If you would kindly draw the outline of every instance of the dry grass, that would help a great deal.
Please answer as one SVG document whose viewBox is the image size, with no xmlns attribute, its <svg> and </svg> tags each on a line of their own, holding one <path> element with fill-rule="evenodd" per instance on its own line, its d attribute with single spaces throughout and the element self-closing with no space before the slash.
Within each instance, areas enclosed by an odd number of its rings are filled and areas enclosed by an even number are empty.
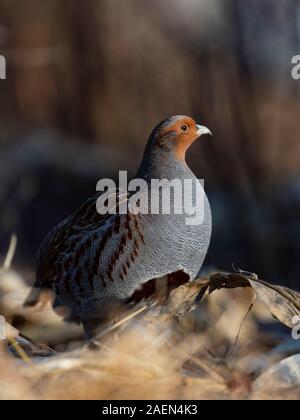
<svg viewBox="0 0 300 420">
<path fill-rule="evenodd" d="M 2 358 L 0 363 L 1 383 L 12 385 L 0 387 L 6 391 L 1 391 L 1 398 L 66 399 L 141 399 L 230 398 L 231 392 L 226 384 L 226 380 L 208 364 L 203 372 L 202 362 L 195 357 L 193 366 L 183 368 L 189 357 L 191 346 L 195 347 L 194 337 L 174 344 L 169 336 L 170 332 L 169 328 L 162 330 L 159 325 L 152 326 L 139 321 L 125 332 L 109 339 L 102 344 L 100 349 L 95 351 L 83 349 L 68 353 L 29 365 L 24 364 L 20 369 L 20 363 L 6 356 Z"/>
<path fill-rule="evenodd" d="M 21 339 L 15 329 L 5 328 L 6 337 L 0 334 L 0 399 L 215 399 L 300 399 L 300 391 L 292 384 L 270 381 L 267 370 L 289 355 L 299 352 L 299 348 L 276 351 L 277 344 L 286 344 L 286 338 L 278 337 L 274 333 L 262 334 L 258 327 L 258 321 L 266 323 L 271 322 L 268 310 L 257 302 L 248 314 L 253 297 L 251 289 L 223 290 L 205 299 L 195 310 L 187 312 L 189 299 L 194 295 L 197 282 L 183 287 L 181 292 L 172 293 L 164 307 L 144 301 L 106 328 L 98 338 L 96 349 L 89 348 L 82 340 L 82 334 L 79 328 L 62 323 L 48 305 L 38 311 L 26 310 L 22 308 L 23 299 L 29 291 L 19 274 L 10 269 L 15 246 L 13 238 L 5 263 L 0 271 L 0 312 L 12 323 L 16 323 L 16 314 L 23 319 L 22 332 L 48 345 L 54 344 L 55 353 L 50 357 L 48 350 Z M 265 387 L 262 379 L 266 372 L 268 381 Z"/>
<path fill-rule="evenodd" d="M 73 343 L 63 352 L 55 356 L 44 358 L 32 357 L 30 361 L 14 358 L 3 351 L 0 363 L 0 399 L 219 399 L 280 398 L 285 395 L 290 398 L 292 394 L 285 391 L 284 395 L 274 389 L 263 395 L 255 387 L 255 380 L 269 365 L 280 360 L 279 356 L 271 355 L 269 351 L 274 343 L 267 337 L 262 338 L 258 333 L 254 319 L 254 313 L 250 315 L 243 328 L 239 343 L 236 348 L 232 348 L 237 331 L 245 313 L 250 296 L 243 294 L 238 298 L 238 293 L 234 292 L 223 292 L 202 308 L 176 319 L 166 316 L 158 316 L 153 311 L 133 317 L 119 328 L 104 334 L 101 338 L 99 347 L 95 350 L 88 349 L 82 342 L 80 349 L 72 350 Z M 262 308 L 256 308 L 255 315 L 261 314 Z"/>
</svg>

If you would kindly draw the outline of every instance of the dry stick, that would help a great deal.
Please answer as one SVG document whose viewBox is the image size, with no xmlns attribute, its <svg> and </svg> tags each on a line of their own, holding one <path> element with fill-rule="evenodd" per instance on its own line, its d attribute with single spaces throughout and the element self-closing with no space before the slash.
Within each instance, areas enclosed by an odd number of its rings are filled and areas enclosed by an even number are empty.
<svg viewBox="0 0 300 420">
<path fill-rule="evenodd" d="M 168 341 L 167 343 L 168 345 L 171 350 L 175 350 L 177 354 L 179 353 L 187 359 L 192 361 L 199 367 L 209 376 L 217 382 L 221 384 L 225 384 L 226 382 L 225 378 L 215 369 L 210 366 L 207 362 L 187 353 L 186 351 L 180 348 L 179 349 L 177 345 L 175 346 L 171 346 Z"/>
<path fill-rule="evenodd" d="M 108 333 L 112 331 L 126 323 L 128 321 L 135 317 L 139 314 L 148 309 L 148 306 L 143 306 L 145 307 L 140 308 L 136 311 L 134 313 L 130 314 L 102 332 L 97 335 L 93 342 L 97 344 L 98 343 L 99 343 L 98 339 L 102 337 Z"/>
<path fill-rule="evenodd" d="M 22 348 L 16 340 L 8 336 L 7 339 L 23 361 L 27 364 L 31 366 L 34 366 L 34 364 L 30 358 Z"/>
<path fill-rule="evenodd" d="M 11 266 L 13 258 L 14 257 L 17 245 L 17 237 L 14 233 L 11 237 L 11 238 L 8 250 L 2 268 L 5 270 L 9 270 Z M 15 339 L 7 335 L 7 339 L 18 354 L 23 361 L 28 364 L 33 364 L 31 360 Z"/>
<path fill-rule="evenodd" d="M 217 382 L 221 384 L 227 383 L 226 382 L 226 381 L 222 376 L 221 374 L 220 374 L 207 363 L 203 360 L 201 360 L 195 357 L 190 355 L 183 350 L 180 350 L 181 353 L 190 360 L 194 362 L 199 367 L 209 376 Z"/>
<path fill-rule="evenodd" d="M 237 334 L 235 341 L 233 345 L 229 350 L 226 356 L 225 355 L 225 360 L 228 360 L 232 355 L 238 344 L 238 343 L 242 329 L 251 311 L 252 310 L 257 297 L 255 293 L 252 299 L 252 301 L 248 310 L 245 316 L 242 321 Z"/>
<path fill-rule="evenodd" d="M 6 270 L 10 269 L 13 258 L 15 254 L 17 243 L 17 237 L 14 233 L 11 237 L 11 238 L 7 254 L 4 261 L 3 268 Z"/>
<path fill-rule="evenodd" d="M 151 367 L 151 358 L 149 358 L 145 361 L 138 358 L 131 354 L 125 353 L 123 353 L 124 357 L 125 356 L 135 364 L 137 365 L 141 365 L 144 368 L 150 365 Z M 123 354 L 118 350 L 116 350 L 113 348 L 109 347 L 102 343 L 101 344 L 101 349 L 105 351 L 117 355 L 115 356 L 120 356 L 118 355 Z M 156 365 L 154 367 L 157 372 L 164 372 L 164 368 L 163 368 Z"/>
</svg>

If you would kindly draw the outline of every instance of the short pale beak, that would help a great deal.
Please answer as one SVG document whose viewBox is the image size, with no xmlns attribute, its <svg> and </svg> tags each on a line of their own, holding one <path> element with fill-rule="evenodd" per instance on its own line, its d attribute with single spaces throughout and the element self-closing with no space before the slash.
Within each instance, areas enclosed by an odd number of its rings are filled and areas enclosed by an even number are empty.
<svg viewBox="0 0 300 420">
<path fill-rule="evenodd" d="M 197 130 L 197 134 L 200 136 L 205 134 L 209 134 L 212 135 L 211 131 L 206 127 L 205 126 L 197 125 L 196 124 Z"/>
</svg>

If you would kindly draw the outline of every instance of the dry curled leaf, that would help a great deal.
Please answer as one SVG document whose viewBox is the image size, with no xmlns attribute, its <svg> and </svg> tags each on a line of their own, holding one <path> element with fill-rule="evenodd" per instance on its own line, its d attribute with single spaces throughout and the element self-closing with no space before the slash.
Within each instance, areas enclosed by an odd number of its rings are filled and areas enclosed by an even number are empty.
<svg viewBox="0 0 300 420">
<path fill-rule="evenodd" d="M 255 291 L 259 298 L 267 305 L 271 312 L 272 316 L 290 328 L 292 328 L 296 325 L 293 321 L 295 317 L 300 315 L 300 293 L 284 287 L 272 285 L 263 281 L 257 280 L 249 280 L 252 287 Z"/>
<path fill-rule="evenodd" d="M 173 315 L 180 315 L 189 311 L 198 302 L 202 300 L 207 290 L 210 294 L 217 290 L 225 289 L 246 288 L 251 287 L 259 299 L 268 306 L 272 316 L 290 328 L 294 327 L 293 318 L 300 315 L 300 293 L 285 287 L 273 285 L 257 278 L 255 275 L 247 275 L 239 273 L 216 273 L 202 279 L 198 279 L 191 283 L 184 284 L 176 289 L 170 294 L 166 307 L 166 312 Z"/>
<path fill-rule="evenodd" d="M 258 298 L 267 305 L 273 317 L 280 321 L 289 328 L 294 328 L 293 318 L 300 315 L 300 293 L 282 286 L 278 286 L 271 284 L 259 279 L 255 276 L 248 276 L 238 273 L 227 274 L 218 273 L 210 276 L 209 287 L 210 294 L 216 289 L 227 288 L 252 287 Z"/>
</svg>

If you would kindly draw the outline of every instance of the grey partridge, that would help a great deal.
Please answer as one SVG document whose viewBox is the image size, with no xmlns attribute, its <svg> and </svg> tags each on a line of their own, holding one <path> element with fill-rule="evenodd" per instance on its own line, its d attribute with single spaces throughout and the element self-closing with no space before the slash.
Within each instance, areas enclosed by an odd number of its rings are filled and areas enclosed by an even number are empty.
<svg viewBox="0 0 300 420">
<path fill-rule="evenodd" d="M 201 224 L 192 225 L 186 224 L 186 214 L 150 214 L 99 214 L 96 209 L 97 195 L 91 198 L 50 232 L 44 240 L 39 250 L 36 281 L 24 306 L 35 306 L 40 300 L 41 292 L 49 288 L 54 294 L 53 306 L 67 308 L 65 320 L 83 324 L 87 337 L 92 336 L 98 325 L 108 318 L 111 310 L 115 305 L 128 303 L 153 292 L 153 280 L 167 277 L 169 289 L 185 282 L 194 280 L 201 268 L 208 249 L 211 233 L 211 214 L 208 199 L 203 191 L 204 203 L 204 214 Z M 210 133 L 206 127 L 197 125 L 192 118 L 184 116 L 173 116 L 163 121 L 156 126 L 150 135 L 138 173 L 137 178 L 145 180 L 151 189 L 151 179 L 166 180 L 191 180 L 199 186 L 199 182 L 187 165 L 185 159 L 185 152 L 200 135 Z"/>
</svg>

